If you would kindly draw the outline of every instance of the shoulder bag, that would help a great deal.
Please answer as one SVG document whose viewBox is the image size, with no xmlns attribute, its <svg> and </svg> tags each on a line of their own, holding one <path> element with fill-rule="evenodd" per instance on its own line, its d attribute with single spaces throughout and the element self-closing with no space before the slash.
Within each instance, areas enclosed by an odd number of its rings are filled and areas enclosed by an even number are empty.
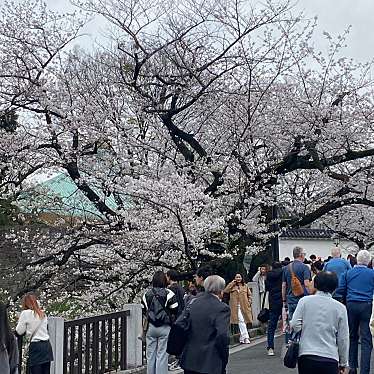
<svg viewBox="0 0 374 374">
<path fill-rule="evenodd" d="M 299 333 L 294 334 L 290 341 L 289 340 L 289 345 L 287 349 L 286 353 L 284 357 L 284 366 L 291 369 L 296 368 L 298 360 L 299 354 L 299 344 L 300 340 L 301 332 L 297 332 Z"/>
<path fill-rule="evenodd" d="M 267 291 L 266 291 L 263 298 L 261 310 L 257 317 L 258 321 L 264 323 L 268 322 L 270 317 L 269 314 L 270 314 L 269 309 L 264 307 L 267 293 Z"/>
<path fill-rule="evenodd" d="M 304 289 L 299 279 L 294 272 L 292 266 L 292 262 L 289 266 L 289 270 L 291 274 L 291 288 L 293 295 L 297 297 L 304 296 L 305 292 L 304 293 Z"/>
</svg>

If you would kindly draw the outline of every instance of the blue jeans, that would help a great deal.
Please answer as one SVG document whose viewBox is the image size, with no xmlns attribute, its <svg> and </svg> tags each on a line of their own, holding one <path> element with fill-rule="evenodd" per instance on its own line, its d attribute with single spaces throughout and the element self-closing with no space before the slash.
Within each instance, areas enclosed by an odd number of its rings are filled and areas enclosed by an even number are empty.
<svg viewBox="0 0 374 374">
<path fill-rule="evenodd" d="M 371 352 L 373 347 L 372 338 L 369 326 L 372 310 L 372 302 L 348 302 L 347 305 L 348 319 L 350 335 L 349 360 L 349 367 L 353 369 L 358 369 L 358 350 L 359 332 L 360 330 L 361 344 L 361 351 L 360 374 L 370 374 L 370 368 Z"/>
<path fill-rule="evenodd" d="M 289 304 L 287 305 L 288 309 L 288 320 L 289 322 L 293 319 L 292 318 L 297 306 L 297 302 L 296 304 Z M 287 345 L 290 339 L 291 335 L 291 334 L 288 328 L 287 328 L 285 336 L 286 343 Z"/>
<path fill-rule="evenodd" d="M 282 308 L 279 308 L 275 309 L 270 309 L 269 314 L 269 318 L 267 336 L 267 348 L 270 349 L 274 349 L 274 339 L 275 331 L 276 331 L 279 319 L 282 313 Z"/>
<path fill-rule="evenodd" d="M 167 347 L 168 336 L 170 331 L 170 326 L 166 325 L 160 327 L 156 327 L 149 323 L 149 327 L 146 335 L 147 351 L 147 374 L 168 374 L 168 355 L 166 351 Z"/>
</svg>

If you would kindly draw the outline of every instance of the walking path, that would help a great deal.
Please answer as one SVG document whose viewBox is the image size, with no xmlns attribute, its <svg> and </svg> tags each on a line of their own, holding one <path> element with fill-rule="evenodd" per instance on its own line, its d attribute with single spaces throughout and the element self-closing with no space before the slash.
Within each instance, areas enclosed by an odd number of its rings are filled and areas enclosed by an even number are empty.
<svg viewBox="0 0 374 374">
<path fill-rule="evenodd" d="M 266 347 L 266 336 L 255 340 L 249 345 L 242 345 L 231 348 L 229 362 L 227 369 L 227 374 L 297 374 L 297 369 L 289 369 L 283 366 L 283 362 L 281 359 L 281 353 L 284 340 L 284 336 L 277 336 L 275 340 L 275 356 L 267 356 Z M 136 369 L 133 371 L 129 371 L 117 373 L 129 374 L 131 372 L 139 374 L 145 372 L 145 370 Z M 373 352 L 371 363 L 371 372 L 374 372 L 374 354 Z M 169 374 L 183 374 L 183 370 L 179 370 L 177 371 L 169 371 Z M 359 353 L 361 349 L 361 346 L 359 346 Z"/>
<path fill-rule="evenodd" d="M 236 347 L 231 350 L 230 358 L 227 373 L 232 374 L 275 374 L 297 373 L 297 370 L 286 369 L 283 364 L 280 357 L 282 345 L 285 337 L 281 336 L 275 339 L 275 356 L 267 356 L 266 347 L 266 339 L 262 338 L 254 342 L 252 346 L 242 346 Z"/>
<path fill-rule="evenodd" d="M 262 338 L 253 343 L 253 345 L 235 347 L 230 350 L 230 356 L 227 374 L 288 374 L 297 373 L 297 369 L 289 369 L 284 366 L 280 357 L 282 346 L 285 338 L 281 336 L 275 339 L 275 356 L 267 356 L 266 347 L 266 339 Z M 371 372 L 374 372 L 374 354 L 372 354 L 371 367 Z M 359 344 L 359 353 L 362 347 Z"/>
<path fill-rule="evenodd" d="M 231 348 L 230 353 L 229 364 L 227 370 L 227 374 L 276 374 L 297 373 L 297 371 L 285 368 L 280 358 L 281 348 L 284 340 L 284 336 L 278 336 L 275 341 L 275 356 L 267 356 L 266 347 L 266 336 L 255 340 L 249 345 L 242 345 Z M 182 370 L 178 371 L 169 371 L 169 374 L 183 374 Z"/>
</svg>

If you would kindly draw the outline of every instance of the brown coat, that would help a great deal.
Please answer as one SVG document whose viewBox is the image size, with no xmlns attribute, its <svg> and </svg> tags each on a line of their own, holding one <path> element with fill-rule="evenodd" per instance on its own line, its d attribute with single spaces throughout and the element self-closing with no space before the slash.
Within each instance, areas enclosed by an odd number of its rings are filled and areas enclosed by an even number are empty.
<svg viewBox="0 0 374 374">
<path fill-rule="evenodd" d="M 233 324 L 239 324 L 238 313 L 238 306 L 239 304 L 243 316 L 246 323 L 252 323 L 252 312 L 251 308 L 252 300 L 251 292 L 247 285 L 240 285 L 239 290 L 237 289 L 235 281 L 231 281 L 223 291 L 230 294 L 230 301 L 229 303 L 231 311 L 231 315 L 230 322 Z"/>
</svg>

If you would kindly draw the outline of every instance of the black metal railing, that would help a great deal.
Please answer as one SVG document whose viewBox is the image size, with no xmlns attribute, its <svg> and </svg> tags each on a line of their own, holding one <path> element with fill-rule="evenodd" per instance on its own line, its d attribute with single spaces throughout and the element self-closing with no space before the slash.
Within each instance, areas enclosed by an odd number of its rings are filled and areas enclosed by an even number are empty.
<svg viewBox="0 0 374 374">
<path fill-rule="evenodd" d="M 100 374 L 119 369 L 123 370 L 127 369 L 127 318 L 130 314 L 129 310 L 120 312 L 80 319 L 64 322 L 63 374 Z"/>
</svg>

